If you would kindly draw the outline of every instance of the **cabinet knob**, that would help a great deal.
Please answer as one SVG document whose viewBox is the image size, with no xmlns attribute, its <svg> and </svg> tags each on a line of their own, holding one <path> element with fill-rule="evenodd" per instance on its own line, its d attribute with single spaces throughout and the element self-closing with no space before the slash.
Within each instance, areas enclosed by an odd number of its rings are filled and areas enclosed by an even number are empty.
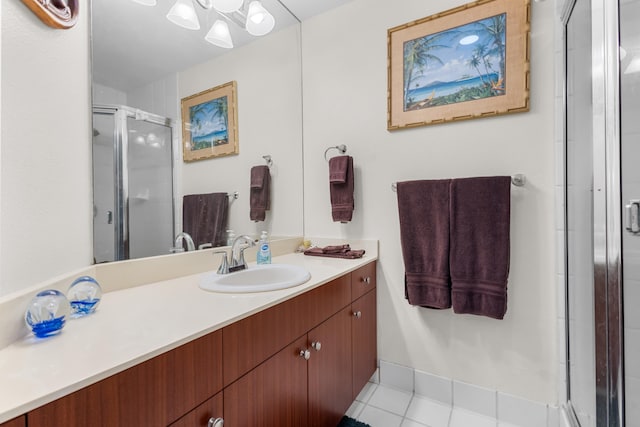
<svg viewBox="0 0 640 427">
<path fill-rule="evenodd" d="M 361 282 L 365 283 L 366 284 L 370 284 L 371 282 L 371 278 L 367 276 L 368 277 L 363 277 L 361 278 Z"/>
<path fill-rule="evenodd" d="M 212 416 L 208 422 L 208 427 L 223 427 L 224 425 L 224 420 L 221 418 L 213 418 Z"/>
<path fill-rule="evenodd" d="M 299 356 L 305 359 L 305 360 L 309 360 L 311 356 L 311 352 L 308 350 L 301 350 L 299 354 Z"/>
<path fill-rule="evenodd" d="M 316 350 L 316 351 L 320 351 L 322 346 L 321 343 L 321 342 L 316 341 L 311 344 L 312 348 Z"/>
<path fill-rule="evenodd" d="M 356 311 L 358 312 L 353 312 L 353 316 L 358 319 L 361 318 L 362 314 L 361 311 Z"/>
</svg>

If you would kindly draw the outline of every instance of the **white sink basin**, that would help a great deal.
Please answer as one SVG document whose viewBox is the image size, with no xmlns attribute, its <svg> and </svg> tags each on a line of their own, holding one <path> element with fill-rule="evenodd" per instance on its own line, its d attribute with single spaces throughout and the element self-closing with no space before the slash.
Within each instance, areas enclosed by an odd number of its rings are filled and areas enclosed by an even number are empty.
<svg viewBox="0 0 640 427">
<path fill-rule="evenodd" d="M 300 266 L 285 264 L 267 264 L 251 266 L 245 270 L 222 275 L 215 273 L 209 273 L 202 276 L 199 284 L 200 288 L 210 291 L 228 293 L 245 293 L 271 291 L 293 287 L 303 284 L 310 279 L 311 275 L 307 270 Z"/>
</svg>

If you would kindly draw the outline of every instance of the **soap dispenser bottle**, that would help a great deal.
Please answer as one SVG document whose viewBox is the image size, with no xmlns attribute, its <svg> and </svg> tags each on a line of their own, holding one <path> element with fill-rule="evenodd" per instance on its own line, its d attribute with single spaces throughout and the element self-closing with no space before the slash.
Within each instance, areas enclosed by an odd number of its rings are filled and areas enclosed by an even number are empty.
<svg viewBox="0 0 640 427">
<path fill-rule="evenodd" d="M 266 231 L 263 231 L 261 234 L 258 246 L 257 257 L 257 264 L 271 264 L 271 251 L 268 236 Z"/>
</svg>

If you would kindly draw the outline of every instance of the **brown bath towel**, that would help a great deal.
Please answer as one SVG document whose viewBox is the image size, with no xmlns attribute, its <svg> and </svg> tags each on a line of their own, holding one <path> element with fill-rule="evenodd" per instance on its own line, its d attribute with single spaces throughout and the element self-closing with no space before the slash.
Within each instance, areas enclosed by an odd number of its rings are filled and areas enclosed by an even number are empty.
<svg viewBox="0 0 640 427">
<path fill-rule="evenodd" d="M 354 183 L 353 160 L 352 156 L 338 156 L 330 159 L 329 162 L 330 197 L 332 209 L 332 218 L 334 222 L 341 222 L 345 223 L 351 221 L 354 208 Z"/>
<path fill-rule="evenodd" d="M 183 231 L 192 236 L 196 249 L 200 244 L 211 243 L 215 246 L 220 246 L 225 245 L 225 231 L 227 227 L 228 207 L 228 198 L 227 193 L 211 193 L 207 194 L 201 194 L 187 195 L 183 197 Z"/>
<path fill-rule="evenodd" d="M 270 181 L 271 177 L 269 168 L 265 165 L 251 167 L 250 178 L 250 219 L 253 221 L 264 221 L 266 216 L 266 211 L 270 210 Z"/>
<path fill-rule="evenodd" d="M 349 244 L 345 244 L 345 245 L 327 246 L 323 248 L 321 247 L 313 247 L 308 249 L 304 251 L 304 255 L 326 257 L 338 258 L 353 259 L 361 258 L 364 254 L 366 250 L 352 250 Z"/>
<path fill-rule="evenodd" d="M 507 281 L 509 272 L 510 242 L 510 194 L 511 178 L 507 176 L 458 179 L 451 180 L 451 194 L 450 207 L 451 217 L 450 232 L 451 244 L 450 255 L 452 290 L 452 304 L 454 312 L 482 315 L 498 319 L 503 319 L 507 308 Z"/>
<path fill-rule="evenodd" d="M 397 182 L 397 190 L 402 250 L 405 268 L 405 294 L 410 304 L 433 308 L 443 309 L 451 307 L 451 300 L 449 266 L 449 192 L 450 180 L 423 180 L 417 181 Z"/>
</svg>

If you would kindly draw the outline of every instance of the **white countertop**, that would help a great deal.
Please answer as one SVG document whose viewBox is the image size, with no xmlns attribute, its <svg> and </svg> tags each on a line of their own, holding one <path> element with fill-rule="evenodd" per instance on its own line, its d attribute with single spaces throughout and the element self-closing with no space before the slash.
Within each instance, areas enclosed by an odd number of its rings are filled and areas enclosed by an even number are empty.
<svg viewBox="0 0 640 427">
<path fill-rule="evenodd" d="M 377 241 L 361 259 L 351 260 L 305 256 L 301 254 L 290 254 L 273 257 L 273 263 L 284 263 L 304 266 L 311 274 L 311 280 L 297 287 L 275 291 L 245 294 L 225 294 L 204 291 L 197 286 L 201 273 L 112 292 L 105 293 L 96 312 L 83 318 L 70 319 L 60 335 L 38 340 L 31 335 L 0 350 L 0 423 L 6 421 L 181 345 L 323 284 L 377 259 Z"/>
</svg>

